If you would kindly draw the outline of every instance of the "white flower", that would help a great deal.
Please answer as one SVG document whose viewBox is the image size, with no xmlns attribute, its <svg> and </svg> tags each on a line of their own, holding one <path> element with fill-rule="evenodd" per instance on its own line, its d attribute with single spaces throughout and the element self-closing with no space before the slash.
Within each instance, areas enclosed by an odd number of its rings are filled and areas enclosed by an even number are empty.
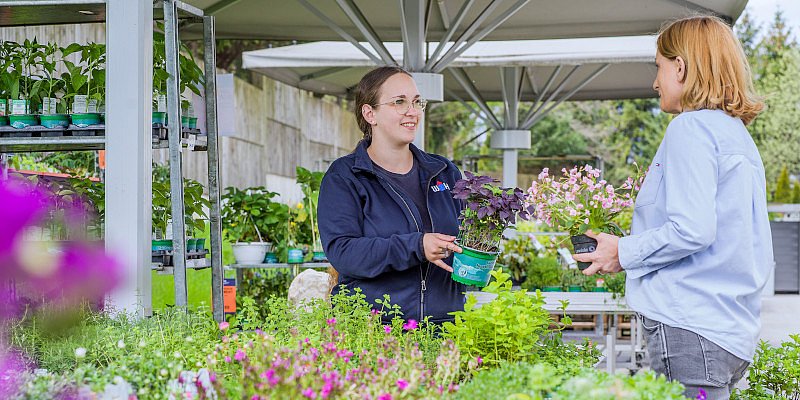
<svg viewBox="0 0 800 400">
<path fill-rule="evenodd" d="M 82 347 L 78 347 L 80 348 L 76 348 L 74 352 L 76 357 L 79 358 L 84 358 L 86 355 L 87 351 L 88 350 Z"/>
<path fill-rule="evenodd" d="M 123 340 L 119 340 L 117 343 L 117 347 L 121 349 L 124 349 L 126 346 Z"/>
<path fill-rule="evenodd" d="M 175 351 L 173 355 L 174 355 L 175 358 L 181 358 L 182 355 L 181 354 L 179 351 Z"/>
<path fill-rule="evenodd" d="M 147 343 L 143 340 L 141 340 L 138 345 L 141 349 L 142 348 L 146 347 Z"/>
<path fill-rule="evenodd" d="M 162 376 L 166 376 L 168 375 L 168 371 L 167 370 L 162 368 L 159 372 L 160 375 Z"/>
<path fill-rule="evenodd" d="M 190 343 L 193 342 L 194 342 L 194 340 L 191 336 L 187 336 L 185 339 L 185 341 Z"/>
</svg>

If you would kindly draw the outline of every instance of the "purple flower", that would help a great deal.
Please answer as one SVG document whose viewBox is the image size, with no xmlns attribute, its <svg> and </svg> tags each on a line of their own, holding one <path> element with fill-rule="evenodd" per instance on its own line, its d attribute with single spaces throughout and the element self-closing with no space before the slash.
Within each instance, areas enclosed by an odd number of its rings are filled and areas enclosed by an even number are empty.
<svg viewBox="0 0 800 400">
<path fill-rule="evenodd" d="M 409 384 L 408 381 L 407 381 L 403 379 L 398 379 L 396 383 L 398 387 L 401 391 L 406 389 L 407 388 Z"/>
<path fill-rule="evenodd" d="M 329 318 L 331 319 L 327 319 L 326 323 L 330 326 L 334 326 L 336 323 L 336 319 L 334 318 Z"/>
<path fill-rule="evenodd" d="M 391 394 L 387 393 L 385 393 L 381 395 L 376 399 L 379 400 L 392 400 L 392 398 Z"/>
<path fill-rule="evenodd" d="M 417 320 L 411 319 L 409 321 L 403 325 L 403 329 L 406 330 L 413 330 L 417 328 L 418 326 Z"/>
<path fill-rule="evenodd" d="M 219 329 L 223 331 L 227 330 L 229 327 L 229 323 L 225 321 L 219 323 Z"/>
<path fill-rule="evenodd" d="M 241 349 L 237 349 L 237 350 L 234 356 L 234 359 L 238 361 L 243 361 L 246 357 L 246 353 Z"/>
<path fill-rule="evenodd" d="M 387 334 L 391 333 L 392 327 L 388 325 L 384 325 L 383 327 L 386 334 Z"/>
<path fill-rule="evenodd" d="M 698 400 L 706 400 L 707 398 L 707 394 L 705 390 L 701 388 L 700 387 L 699 392 L 696 398 Z"/>
<path fill-rule="evenodd" d="M 316 394 L 311 388 L 306 388 L 306 389 L 302 391 L 302 395 L 307 398 L 311 399 L 315 399 L 317 395 Z"/>
</svg>

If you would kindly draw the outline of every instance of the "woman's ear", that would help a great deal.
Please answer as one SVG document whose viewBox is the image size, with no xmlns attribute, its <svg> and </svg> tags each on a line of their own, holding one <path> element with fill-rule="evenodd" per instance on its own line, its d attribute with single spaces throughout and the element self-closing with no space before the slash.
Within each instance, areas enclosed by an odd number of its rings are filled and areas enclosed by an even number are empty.
<svg viewBox="0 0 800 400">
<path fill-rule="evenodd" d="M 686 77 L 686 66 L 685 62 L 683 58 L 679 56 L 678 55 L 675 59 L 676 66 L 676 70 L 678 82 L 682 83 L 685 81 Z"/>
<path fill-rule="evenodd" d="M 361 109 L 362 115 L 367 122 L 371 125 L 375 125 L 375 116 L 374 109 L 368 104 L 363 104 Z"/>
</svg>

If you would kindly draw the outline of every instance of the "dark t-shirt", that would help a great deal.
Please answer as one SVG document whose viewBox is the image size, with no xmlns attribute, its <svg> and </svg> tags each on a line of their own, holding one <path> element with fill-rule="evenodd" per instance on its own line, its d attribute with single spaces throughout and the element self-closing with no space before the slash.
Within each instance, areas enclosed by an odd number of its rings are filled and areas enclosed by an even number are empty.
<svg viewBox="0 0 800 400">
<path fill-rule="evenodd" d="M 410 171 L 405 174 L 399 174 L 393 173 L 382 168 L 373 162 L 376 171 L 383 177 L 388 180 L 393 187 L 412 199 L 422 218 L 422 226 L 421 228 L 423 233 L 428 233 L 432 232 L 432 225 L 430 215 L 427 208 L 426 192 L 422 189 L 420 171 L 416 158 L 414 158 L 413 165 Z"/>
</svg>

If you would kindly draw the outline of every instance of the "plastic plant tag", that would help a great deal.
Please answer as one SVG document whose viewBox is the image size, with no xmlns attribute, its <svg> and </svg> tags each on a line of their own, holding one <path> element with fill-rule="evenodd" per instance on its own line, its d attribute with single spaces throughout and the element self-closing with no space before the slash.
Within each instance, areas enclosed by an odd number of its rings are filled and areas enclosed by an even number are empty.
<svg viewBox="0 0 800 400">
<path fill-rule="evenodd" d="M 87 112 L 90 113 L 97 113 L 98 111 L 98 101 L 95 99 L 91 99 L 88 101 Z"/>
<path fill-rule="evenodd" d="M 165 112 L 167 111 L 166 100 L 166 95 L 158 95 L 157 100 L 157 112 Z"/>
<path fill-rule="evenodd" d="M 81 114 L 88 113 L 88 103 L 86 95 L 75 95 L 74 98 L 72 112 L 76 114 Z"/>
<path fill-rule="evenodd" d="M 0 116 L 4 116 L 8 115 L 7 112 L 7 100 L 5 99 L 0 99 Z"/>
<path fill-rule="evenodd" d="M 27 100 L 12 100 L 12 110 L 11 114 L 14 115 L 23 115 L 28 114 L 28 107 L 29 101 Z"/>
</svg>

